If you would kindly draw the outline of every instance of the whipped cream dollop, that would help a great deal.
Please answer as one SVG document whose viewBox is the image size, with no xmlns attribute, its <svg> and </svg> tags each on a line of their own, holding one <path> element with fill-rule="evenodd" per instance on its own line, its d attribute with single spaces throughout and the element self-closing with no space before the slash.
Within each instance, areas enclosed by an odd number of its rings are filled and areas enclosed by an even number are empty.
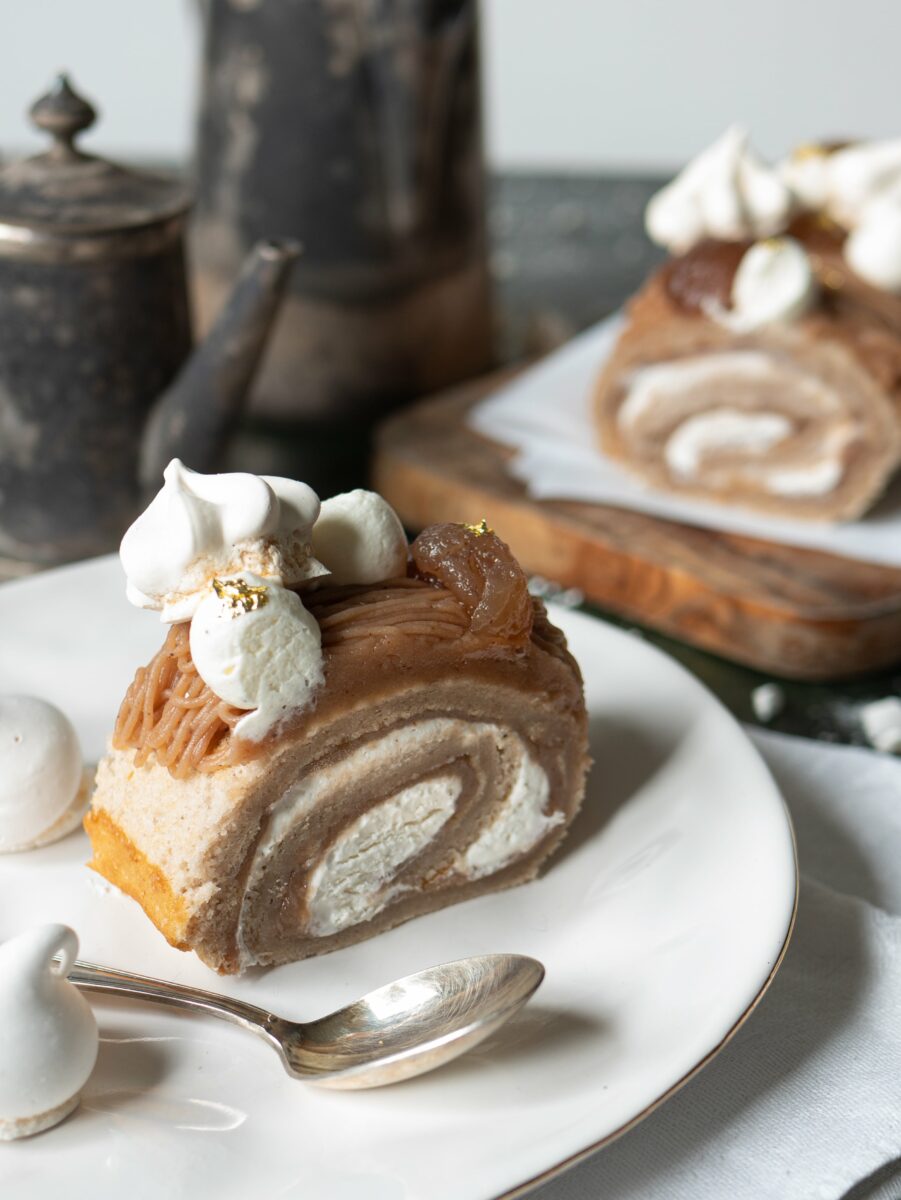
<svg viewBox="0 0 901 1200">
<path fill-rule="evenodd" d="M 256 741 L 262 739 L 287 713 L 306 707 L 324 679 L 320 628 L 297 594 L 272 581 L 245 571 L 239 575 L 215 579 L 199 603 L 191 622 L 189 637 L 191 653 L 197 671 L 216 696 L 239 709 L 253 710 L 234 727 L 237 736 Z"/>
<path fill-rule="evenodd" d="M 124 535 L 120 548 L 129 599 L 138 606 L 158 610 L 164 622 L 190 621 L 189 641 L 196 670 L 213 693 L 228 704 L 249 713 L 234 726 L 237 736 L 258 741 L 290 711 L 306 707 L 325 678 L 319 626 L 292 588 L 326 577 L 336 584 L 371 584 L 406 573 L 408 547 L 402 526 L 394 510 L 378 494 L 361 489 L 331 498 L 323 506 L 308 485 L 288 479 L 244 473 L 204 475 L 191 471 L 176 459 L 164 471 L 164 487 Z"/>
<path fill-rule="evenodd" d="M 60 1122 L 75 1108 L 96 1061 L 99 1039 L 96 1021 L 87 1000 L 66 977 L 79 951 L 76 933 L 64 925 L 52 924 L 35 928 L 0 944 L 0 1141 L 33 1135 Z M 52 961 L 60 953 L 61 963 Z"/>
<path fill-rule="evenodd" d="M 76 732 L 65 714 L 48 702 L 30 695 L 0 696 L 0 853 L 32 849 L 62 837 L 77 826 L 87 805 L 89 785 Z"/>
<path fill-rule="evenodd" d="M 322 503 L 320 515 L 313 528 L 312 551 L 330 573 L 332 582 L 339 584 L 370 584 L 405 575 L 409 548 L 401 521 L 391 506 L 375 492 L 358 489 L 329 498 Z"/>
<path fill-rule="evenodd" d="M 783 236 L 770 238 L 753 244 L 742 257 L 735 274 L 731 290 L 731 310 L 710 309 L 707 314 L 737 332 L 748 332 L 773 323 L 787 323 L 804 315 L 816 303 L 819 289 L 810 259 L 804 247 L 795 239 Z"/>
<path fill-rule="evenodd" d="M 821 205 L 834 220 L 852 230 L 861 221 L 872 202 L 892 197 L 897 199 L 901 190 L 901 139 L 855 143 L 837 150 L 826 158 L 826 195 Z"/>
<path fill-rule="evenodd" d="M 246 571 L 290 586 L 326 573 L 313 555 L 311 547 L 312 528 L 320 512 L 319 499 L 308 485 L 288 479 L 244 473 L 205 475 L 192 471 L 175 458 L 165 470 L 163 488 L 123 536 L 119 554 L 127 579 L 127 597 L 137 606 L 160 611 L 163 622 L 174 622 L 189 619 L 206 593 L 212 577 Z"/>
<path fill-rule="evenodd" d="M 762 161 L 749 147 L 747 130 L 734 125 L 682 170 L 676 178 L 653 197 L 646 209 L 645 222 L 649 237 L 675 254 L 684 253 L 706 237 L 733 241 L 769 236 L 785 228 L 795 205 L 793 192 L 780 174 Z"/>
<path fill-rule="evenodd" d="M 901 139 L 857 143 L 831 150 L 821 147 L 801 147 L 782 165 L 781 172 L 806 208 L 824 213 L 849 232 L 843 251 L 846 262 L 863 279 L 874 286 L 892 292 L 901 292 Z"/>
<path fill-rule="evenodd" d="M 871 202 L 901 194 L 901 139 L 856 142 L 835 147 L 813 144 L 799 146 L 778 166 L 779 174 L 795 194 L 801 206 L 810 210 L 824 212 L 837 223 L 847 229 L 855 229 Z"/>
<path fill-rule="evenodd" d="M 901 292 L 901 196 L 888 195 L 884 198 L 872 201 L 864 211 L 859 222 L 846 239 L 843 252 L 846 262 L 862 279 L 876 287 L 895 293 Z"/>
<path fill-rule="evenodd" d="M 796 197 L 801 207 L 811 210 L 820 210 L 826 207 L 829 194 L 830 161 L 834 153 L 830 147 L 815 143 L 807 143 L 797 147 L 776 168 L 780 176 Z"/>
</svg>

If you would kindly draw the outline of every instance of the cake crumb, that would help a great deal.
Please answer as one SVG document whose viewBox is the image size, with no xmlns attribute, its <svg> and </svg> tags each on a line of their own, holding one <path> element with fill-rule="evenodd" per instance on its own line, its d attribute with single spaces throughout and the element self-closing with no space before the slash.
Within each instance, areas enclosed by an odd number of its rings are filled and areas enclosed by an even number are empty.
<svg viewBox="0 0 901 1200">
<path fill-rule="evenodd" d="M 866 738 L 873 747 L 882 752 L 896 754 L 901 753 L 901 698 L 892 696 L 865 704 L 859 709 L 859 717 Z"/>
<path fill-rule="evenodd" d="M 753 711 L 757 719 L 764 723 L 769 723 L 784 710 L 786 699 L 783 689 L 776 683 L 770 682 L 758 686 L 753 689 L 751 695 L 751 702 Z"/>
<path fill-rule="evenodd" d="M 539 575 L 533 575 L 528 580 L 528 588 L 530 595 L 540 598 L 545 598 L 555 590 L 554 586 L 550 581 Z"/>
<path fill-rule="evenodd" d="M 585 599 L 584 593 L 579 589 L 574 587 L 570 587 L 561 592 L 556 598 L 556 602 L 566 607 L 573 608 L 579 607 L 584 603 Z"/>
</svg>

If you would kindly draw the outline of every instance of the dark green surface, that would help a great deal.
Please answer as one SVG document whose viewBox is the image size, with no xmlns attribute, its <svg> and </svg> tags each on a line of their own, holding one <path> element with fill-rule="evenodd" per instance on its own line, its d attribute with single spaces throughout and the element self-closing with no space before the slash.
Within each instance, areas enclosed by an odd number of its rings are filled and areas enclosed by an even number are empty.
<svg viewBox="0 0 901 1200">
<path fill-rule="evenodd" d="M 779 679 L 733 663 L 660 634 L 622 621 L 595 607 L 584 605 L 584 611 L 592 612 L 621 627 L 631 629 L 678 660 L 712 690 L 740 720 L 759 725 L 751 704 L 751 693 L 759 684 L 776 681 L 785 694 L 785 707 L 766 727 L 783 733 L 800 735 L 831 742 L 867 745 L 857 714 L 860 705 L 901 691 L 901 670 L 897 669 L 839 684 L 804 683 Z"/>
</svg>

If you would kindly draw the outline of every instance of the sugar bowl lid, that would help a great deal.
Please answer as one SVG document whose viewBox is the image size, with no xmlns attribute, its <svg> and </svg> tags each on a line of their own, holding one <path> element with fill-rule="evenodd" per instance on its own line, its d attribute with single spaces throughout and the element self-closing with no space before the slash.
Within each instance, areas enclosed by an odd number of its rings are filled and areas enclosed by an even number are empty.
<svg viewBox="0 0 901 1200">
<path fill-rule="evenodd" d="M 29 112 L 33 124 L 53 137 L 53 143 L 44 153 L 0 167 L 0 255 L 15 250 L 27 254 L 30 246 L 44 246 L 55 239 L 70 241 L 144 229 L 183 215 L 191 203 L 190 192 L 177 181 L 126 168 L 81 151 L 74 144 L 76 136 L 95 122 L 96 109 L 74 90 L 67 77 L 60 74 L 49 91 L 34 103 Z"/>
</svg>

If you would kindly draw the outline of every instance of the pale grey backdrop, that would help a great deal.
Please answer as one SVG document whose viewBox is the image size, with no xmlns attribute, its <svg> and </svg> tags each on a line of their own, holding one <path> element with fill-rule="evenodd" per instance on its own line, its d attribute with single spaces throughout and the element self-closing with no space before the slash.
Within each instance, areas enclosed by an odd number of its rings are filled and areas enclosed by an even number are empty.
<svg viewBox="0 0 901 1200">
<path fill-rule="evenodd" d="M 489 152 L 496 166 L 577 169 L 667 167 L 682 161 L 735 118 L 748 123 L 762 150 L 777 155 L 794 142 L 822 135 L 901 135 L 901 90 L 898 63 L 901 40 L 901 4 L 896 0 L 575 0 L 484 0 Z M 190 141 L 192 90 L 197 37 L 193 0 L 0 0 L 0 152 L 34 146 L 21 112 L 56 69 L 68 65 L 81 85 L 105 110 L 103 127 L 93 143 L 108 152 L 170 158 L 183 155 Z"/>
</svg>

